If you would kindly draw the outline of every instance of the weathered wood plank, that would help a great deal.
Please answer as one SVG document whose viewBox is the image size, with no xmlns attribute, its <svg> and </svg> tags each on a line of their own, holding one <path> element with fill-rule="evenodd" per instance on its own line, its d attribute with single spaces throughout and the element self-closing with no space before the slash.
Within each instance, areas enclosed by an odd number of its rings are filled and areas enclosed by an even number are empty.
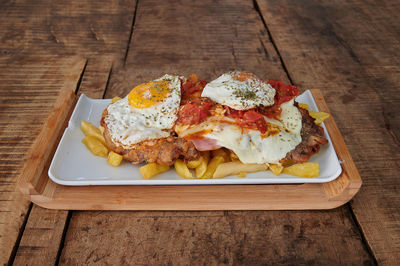
<svg viewBox="0 0 400 266">
<path fill-rule="evenodd" d="M 66 225 L 68 211 L 58 211 L 45 209 L 38 206 L 34 205 L 30 214 L 14 261 L 14 265 L 54 265 L 56 260 L 62 238 L 62 234 Z"/>
<path fill-rule="evenodd" d="M 15 189 L 15 181 L 20 172 L 25 161 L 25 157 L 41 127 L 42 122 L 46 119 L 48 113 L 52 107 L 58 91 L 69 77 L 75 75 L 78 80 L 81 69 L 75 69 L 76 73 L 72 72 L 73 67 L 80 58 L 48 57 L 27 57 L 16 61 L 12 64 L 3 63 L 7 60 L 0 60 L 0 104 L 1 108 L 0 115 L 0 169 L 2 177 L 0 181 L 1 190 L 0 197 L 1 202 L 0 209 L 0 261 L 6 263 L 9 259 L 18 235 L 29 205 L 20 192 Z M 77 79 L 74 84 L 68 84 L 75 90 Z"/>
<path fill-rule="evenodd" d="M 400 155 L 399 137 L 400 131 L 400 118 L 397 114 L 400 107 L 400 97 L 399 92 L 400 78 L 399 25 L 398 17 L 390 14 L 400 14 L 400 3 L 385 1 L 380 2 L 355 0 L 350 2 L 326 1 L 279 1 L 259 0 L 259 4 L 261 12 L 280 51 L 283 59 L 294 82 L 300 86 L 318 88 L 322 90 L 347 143 L 363 179 L 363 186 L 351 205 L 357 220 L 378 263 L 392 265 L 398 264 L 400 257 L 400 196 L 398 192 L 400 167 L 399 163 Z"/>
<path fill-rule="evenodd" d="M 249 12 L 254 10 L 251 1 L 227 3 L 210 2 L 200 3 L 190 1 L 178 4 L 167 1 L 144 1 L 139 3 L 132 37 L 125 68 L 115 68 L 111 76 L 110 87 L 106 94 L 107 98 L 128 93 L 133 85 L 156 78 L 167 73 L 175 73 L 186 75 L 197 73 L 203 79 L 213 78 L 225 71 L 234 70 L 244 70 L 255 73 L 262 77 L 287 81 L 287 77 L 281 66 L 279 59 L 256 12 Z"/>
<path fill-rule="evenodd" d="M 54 265 L 59 255 L 64 229 L 66 230 L 67 223 L 68 211 L 48 210 L 35 206 L 32 209 L 19 246 L 16 255 L 14 265 Z M 112 62 L 110 57 L 101 57 L 94 59 L 88 61 L 84 71 L 78 92 L 83 93 L 91 97 L 100 98 L 103 96 L 108 80 Z"/>
<path fill-rule="evenodd" d="M 29 205 L 18 191 L 14 191 L 14 181 L 20 170 L 24 156 L 38 132 L 40 125 L 47 115 L 55 99 L 59 86 L 55 86 L 53 75 L 45 77 L 46 66 L 52 61 L 49 57 L 33 63 L 25 57 L 32 54 L 46 56 L 50 54 L 61 55 L 70 55 L 79 54 L 90 59 L 86 75 L 82 81 L 82 86 L 86 87 L 89 82 L 92 89 L 85 93 L 98 97 L 103 95 L 105 87 L 104 78 L 101 73 L 103 69 L 107 67 L 105 79 L 107 80 L 111 61 L 115 60 L 117 65 L 122 63 L 127 47 L 136 1 L 132 0 L 122 1 L 90 2 L 74 1 L 65 3 L 42 0 L 34 3 L 27 1 L 20 1 L 2 2 L 0 10 L 0 51 L 2 66 L 10 71 L 0 71 L 0 79 L 2 83 L 0 94 L 2 101 L 0 115 L 2 116 L 0 145 L 2 158 L 8 158 L 0 161 L 0 172 L 4 178 L 2 184 L 2 200 L 6 201 L 2 206 L 1 215 L 9 217 L 4 221 L 5 227 L 1 226 L 1 242 L 8 245 L 1 245 L 0 262 L 7 262 Z M 32 240 L 30 231 L 34 232 L 34 228 L 28 227 L 26 232 L 27 236 L 20 241 L 29 246 Z M 50 233 L 46 235 L 48 241 L 61 234 L 59 227 L 54 227 Z M 68 71 L 68 67 L 61 70 L 61 74 L 57 76 L 59 82 Z M 33 208 L 31 216 L 36 217 L 41 214 L 37 208 Z M 66 212 L 53 212 L 46 217 L 56 217 Z M 96 93 L 96 84 L 101 84 L 101 95 Z M 18 260 L 23 261 L 20 251 L 17 252 Z M 11 233 L 6 234 L 2 232 L 12 227 Z M 23 112 L 24 120 L 18 120 Z M 34 90 L 40 87 L 41 94 Z M 17 121 L 14 125 L 8 121 Z M 29 225 L 35 222 L 28 220 Z M 108 60 L 101 60 L 106 56 Z M 31 254 L 37 250 L 31 250 Z"/>
<path fill-rule="evenodd" d="M 301 212 L 123 212 L 73 212 L 66 236 L 66 240 L 60 260 L 60 264 L 129 263 L 143 264 L 150 263 L 157 264 L 170 262 L 180 264 L 227 264 L 288 263 L 301 262 L 305 264 L 338 263 L 369 264 L 373 262 L 362 242 L 358 229 L 353 223 L 348 208 L 343 207 L 332 211 L 320 212 L 305 211 Z M 155 78 L 165 73 L 175 72 L 186 75 L 192 72 L 197 73 L 202 79 L 210 79 L 227 70 L 240 69 L 251 71 L 264 78 L 288 80 L 262 22 L 251 1 L 228 1 L 216 2 L 210 1 L 182 2 L 178 3 L 170 1 L 139 1 L 136 20 L 127 58 L 125 69 L 117 68 L 113 69 L 109 86 L 105 96 L 125 95 L 135 84 Z"/>
<path fill-rule="evenodd" d="M 149 265 L 171 264 L 182 265 L 265 265 L 287 264 L 291 263 L 309 265 L 372 265 L 366 250 L 360 250 L 360 235 L 351 223 L 346 207 L 328 211 L 302 212 L 270 212 L 256 211 L 252 212 L 240 211 L 210 212 L 73 212 L 64 248 L 65 252 L 60 259 L 60 265 L 92 264 Z"/>
<path fill-rule="evenodd" d="M 62 55 L 72 55 L 77 54 L 89 58 L 107 55 L 113 56 L 117 62 L 123 60 L 127 47 L 135 6 L 137 0 L 109 1 L 83 1 L 75 0 L 66 2 L 60 1 L 39 0 L 34 2 L 23 0 L 21 1 L 10 1 L 2 2 L 0 12 L 0 48 L 1 54 L 12 57 L 18 57 L 24 54 L 46 55 L 51 54 Z"/>
</svg>

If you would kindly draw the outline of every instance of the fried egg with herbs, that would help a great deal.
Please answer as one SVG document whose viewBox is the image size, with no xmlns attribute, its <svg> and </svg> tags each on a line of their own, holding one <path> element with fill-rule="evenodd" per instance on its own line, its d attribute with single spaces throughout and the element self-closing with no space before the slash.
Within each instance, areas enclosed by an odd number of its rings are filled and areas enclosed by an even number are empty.
<svg viewBox="0 0 400 266">
<path fill-rule="evenodd" d="M 164 138 L 168 137 L 173 133 L 172 129 L 176 120 L 181 98 L 181 82 L 179 76 L 165 75 L 164 76 L 150 82 L 141 84 L 132 89 L 128 95 L 122 99 L 112 104 L 107 107 L 107 115 L 104 120 L 110 134 L 113 143 L 126 149 L 130 149 L 136 144 L 145 140 Z"/>
<path fill-rule="evenodd" d="M 247 111 L 255 107 L 270 106 L 274 104 L 274 98 L 276 91 L 272 86 L 250 73 L 236 72 L 229 72 L 221 76 L 206 85 L 202 93 L 201 97 L 207 97 L 222 105 L 220 108 L 216 108 L 208 118 L 200 124 L 183 127 L 177 127 L 177 132 L 180 137 L 192 140 L 197 149 L 204 150 L 211 150 L 220 147 L 224 147 L 233 151 L 243 163 L 255 163 L 259 164 L 270 163 L 278 163 L 301 142 L 302 116 L 299 110 L 294 104 L 294 98 L 279 105 L 282 111 L 278 117 L 272 118 L 262 115 L 268 127 L 264 133 L 254 128 L 245 128 L 237 124 L 234 119 L 225 115 L 226 109 L 224 106 L 228 106 L 233 109 L 243 111 Z"/>
<path fill-rule="evenodd" d="M 253 108 L 257 106 L 270 106 L 274 104 L 275 90 L 267 83 L 260 79 L 252 73 L 233 71 L 234 72 L 229 72 L 222 75 L 205 86 L 201 96 L 203 97 L 207 97 L 216 102 L 230 107 L 236 110 L 245 110 Z"/>
</svg>

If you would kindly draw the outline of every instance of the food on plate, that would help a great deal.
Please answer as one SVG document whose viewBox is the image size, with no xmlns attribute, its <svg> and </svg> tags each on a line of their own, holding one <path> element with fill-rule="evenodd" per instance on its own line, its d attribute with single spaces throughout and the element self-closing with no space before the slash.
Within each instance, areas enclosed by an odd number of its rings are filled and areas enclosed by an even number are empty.
<svg viewBox="0 0 400 266">
<path fill-rule="evenodd" d="M 200 165 L 195 168 L 195 173 L 197 178 L 201 178 L 205 173 L 206 172 L 210 157 L 210 153 L 208 152 L 202 152 L 202 153 L 200 157 Z"/>
<path fill-rule="evenodd" d="M 205 85 L 200 97 L 190 99 L 182 103 L 175 129 L 179 137 L 192 141 L 197 150 L 203 151 L 208 150 L 216 150 L 222 147 L 231 150 L 243 164 L 279 164 L 284 162 L 299 163 L 306 162 L 311 155 L 319 151 L 320 145 L 328 143 L 324 136 L 323 129 L 314 123 L 307 110 L 298 107 L 294 100 L 298 93 L 297 87 L 276 81 L 265 82 L 252 74 L 241 72 L 229 72 Z M 192 113 L 199 113 L 194 120 Z M 298 145 L 302 149 L 297 149 Z"/>
<path fill-rule="evenodd" d="M 100 141 L 105 145 L 106 145 L 105 140 L 102 133 L 100 129 L 96 127 L 92 124 L 89 122 L 85 121 L 81 121 L 81 129 L 85 136 L 92 136 L 96 138 Z"/>
<path fill-rule="evenodd" d="M 315 124 L 319 125 L 330 116 L 328 113 L 323 112 L 319 112 L 309 111 L 309 115 L 315 119 Z"/>
<path fill-rule="evenodd" d="M 243 174 L 244 173 L 249 173 L 254 172 L 265 171 L 269 168 L 267 164 L 245 164 L 239 161 L 235 161 L 233 162 L 228 162 L 219 164 L 216 169 L 213 175 L 213 178 L 221 178 L 226 176 Z"/>
<path fill-rule="evenodd" d="M 108 150 L 106 146 L 97 138 L 93 136 L 86 136 L 82 141 L 86 146 L 94 155 L 103 157 L 107 157 L 108 153 Z"/>
<path fill-rule="evenodd" d="M 117 96 L 113 98 L 112 99 L 112 103 L 114 103 L 122 99 L 121 97 Z"/>
<path fill-rule="evenodd" d="M 145 165 L 140 167 L 139 166 L 139 170 L 142 175 L 143 179 L 150 179 L 154 176 L 161 173 L 168 171 L 170 168 L 170 166 L 168 165 L 163 165 L 155 163 L 149 163 Z"/>
<path fill-rule="evenodd" d="M 276 176 L 280 175 L 283 170 L 283 166 L 279 164 L 271 164 L 270 163 L 269 168 Z"/>
<path fill-rule="evenodd" d="M 260 79 L 252 73 L 233 71 L 223 74 L 209 83 L 199 79 L 194 73 L 187 78 L 168 74 L 149 82 L 135 86 L 125 98 L 114 97 L 111 104 L 103 111 L 99 128 L 83 121 L 81 127 L 85 135 L 95 139 L 106 148 L 110 165 L 118 166 L 122 158 L 134 164 L 147 163 L 139 168 L 144 179 L 149 179 L 159 173 L 166 171 L 173 165 L 179 176 L 188 179 L 220 178 L 231 175 L 245 177 L 247 173 L 270 170 L 276 175 L 283 173 L 297 176 L 312 177 L 319 176 L 319 163 L 307 163 L 311 156 L 319 151 L 321 145 L 327 144 L 323 128 L 318 125 L 330 115 L 326 113 L 309 111 L 307 105 L 294 101 L 299 93 L 297 87 L 278 81 Z"/>
<path fill-rule="evenodd" d="M 121 164 L 123 157 L 119 154 L 116 153 L 112 151 L 111 150 L 108 154 L 107 161 L 110 165 L 115 166 L 119 166 Z"/>
<path fill-rule="evenodd" d="M 194 147 L 192 143 L 176 136 L 172 129 L 178 117 L 178 113 L 181 99 L 181 80 L 180 76 L 165 75 L 153 81 L 141 84 L 132 89 L 127 96 L 111 104 L 104 110 L 101 121 L 101 126 L 104 127 L 104 136 L 107 146 L 113 151 L 123 156 L 123 158 L 135 164 L 146 162 L 155 162 L 161 164 L 172 165 L 180 156 L 186 160 L 193 160 L 199 158 L 199 153 Z"/>
<path fill-rule="evenodd" d="M 174 166 L 176 171 L 178 175 L 186 179 L 193 179 L 193 176 L 188 167 L 183 161 L 184 160 L 179 159 L 175 161 Z"/>
<path fill-rule="evenodd" d="M 307 163 L 295 164 L 290 166 L 283 169 L 283 173 L 296 176 L 303 177 L 309 177 L 309 178 L 313 177 L 317 177 L 319 174 L 319 164 L 315 162 L 305 162 Z"/>
<path fill-rule="evenodd" d="M 218 166 L 225 161 L 224 157 L 219 155 L 216 156 L 212 158 L 208 164 L 206 170 L 202 176 L 201 176 L 197 178 L 208 179 L 213 178 L 215 172 Z"/>
</svg>

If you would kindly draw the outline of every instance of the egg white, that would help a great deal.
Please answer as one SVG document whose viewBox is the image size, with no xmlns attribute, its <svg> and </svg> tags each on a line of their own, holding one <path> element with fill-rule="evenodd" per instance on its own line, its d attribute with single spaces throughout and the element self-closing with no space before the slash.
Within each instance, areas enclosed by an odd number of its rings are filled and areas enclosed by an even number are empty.
<svg viewBox="0 0 400 266">
<path fill-rule="evenodd" d="M 108 114 L 104 120 L 110 133 L 110 135 L 114 143 L 119 145 L 126 149 L 130 149 L 136 144 L 142 141 L 152 139 L 165 138 L 171 135 L 174 124 L 177 118 L 181 97 L 181 85 L 179 76 L 164 75 L 164 76 L 155 80 L 155 81 L 166 80 L 170 82 L 167 96 L 160 102 L 148 108 L 135 108 L 129 105 L 128 96 L 108 106 L 107 109 Z"/>
<path fill-rule="evenodd" d="M 206 85 L 201 95 L 203 97 L 207 97 L 218 103 L 228 106 L 236 110 L 244 110 L 253 108 L 257 106 L 270 106 L 274 104 L 275 89 L 274 89 L 267 83 L 258 78 L 254 75 L 243 81 L 242 81 L 233 78 L 241 72 L 227 72 Z"/>
<path fill-rule="evenodd" d="M 216 140 L 218 145 L 232 150 L 239 158 L 241 162 L 249 164 L 252 163 L 262 164 L 267 163 L 277 163 L 286 156 L 286 154 L 294 149 L 301 141 L 302 116 L 298 109 L 294 105 L 294 100 L 281 104 L 282 112 L 279 120 L 265 118 L 268 123 L 278 126 L 280 130 L 278 134 L 265 137 L 257 130 L 248 129 L 244 130 L 236 124 L 232 123 L 234 120 L 227 118 L 224 120 L 217 120 L 214 118 L 210 118 L 199 125 L 182 132 L 178 132 L 180 137 L 188 136 L 197 132 L 210 132 L 203 135 L 206 138 Z"/>
</svg>

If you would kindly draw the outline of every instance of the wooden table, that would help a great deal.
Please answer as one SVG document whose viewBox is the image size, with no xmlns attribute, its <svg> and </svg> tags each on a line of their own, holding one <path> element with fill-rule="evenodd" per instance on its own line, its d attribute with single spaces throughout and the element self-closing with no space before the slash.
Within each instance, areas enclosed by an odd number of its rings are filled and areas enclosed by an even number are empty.
<svg viewBox="0 0 400 266">
<path fill-rule="evenodd" d="M 0 263 L 40 265 L 63 264 L 214 264 L 367 264 L 397 265 L 400 258 L 400 117 L 398 113 L 400 106 L 400 31 L 399 24 L 400 3 L 395 1 L 276 1 L 272 0 L 236 1 L 160 1 L 137 0 L 111 1 L 30 1 L 23 0 L 0 2 L 0 174 Z M 69 86 L 94 98 L 109 98 L 127 93 L 133 85 L 173 72 L 185 75 L 196 73 L 203 79 L 210 80 L 231 69 L 247 70 L 263 77 L 293 83 L 303 89 L 316 88 L 321 90 L 342 133 L 363 179 L 362 189 L 351 202 L 333 210 L 319 211 L 61 211 L 44 209 L 30 203 L 16 190 L 15 183 L 28 151 L 62 87 Z"/>
</svg>

